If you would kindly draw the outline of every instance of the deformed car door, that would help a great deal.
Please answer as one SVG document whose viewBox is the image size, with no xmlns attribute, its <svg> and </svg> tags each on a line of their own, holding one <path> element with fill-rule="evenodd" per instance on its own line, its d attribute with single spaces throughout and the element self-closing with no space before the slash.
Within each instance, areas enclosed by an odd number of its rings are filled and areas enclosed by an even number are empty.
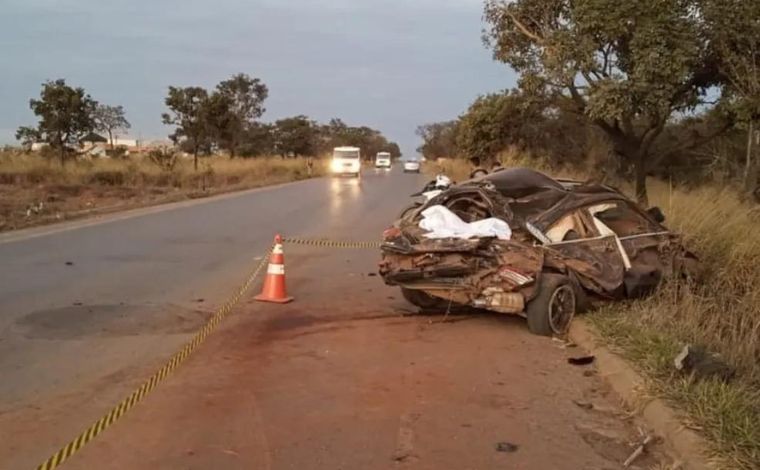
<svg viewBox="0 0 760 470">
<path fill-rule="evenodd" d="M 630 261 L 624 277 L 626 293 L 627 297 L 639 297 L 645 295 L 654 289 L 660 282 L 663 277 L 669 275 L 673 269 L 674 251 L 679 245 L 673 242 L 675 236 L 653 220 L 646 216 L 632 204 L 625 201 L 614 201 L 589 207 L 589 211 L 592 215 L 596 223 L 616 235 L 625 251 L 626 256 Z"/>
<path fill-rule="evenodd" d="M 546 247 L 550 254 L 554 253 L 559 262 L 572 272 L 584 288 L 605 297 L 616 297 L 620 296 L 626 265 L 624 254 L 621 249 L 619 241 L 614 234 L 600 234 L 599 230 L 595 227 L 589 214 L 584 209 L 573 212 L 561 218 L 546 231 Z"/>
</svg>

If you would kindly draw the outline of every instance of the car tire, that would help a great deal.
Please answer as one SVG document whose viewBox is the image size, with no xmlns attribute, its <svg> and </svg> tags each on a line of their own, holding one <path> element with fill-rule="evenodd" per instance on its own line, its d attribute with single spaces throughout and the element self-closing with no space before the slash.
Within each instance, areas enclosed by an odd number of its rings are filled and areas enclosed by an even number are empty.
<svg viewBox="0 0 760 470">
<path fill-rule="evenodd" d="M 420 290 L 401 287 L 400 289 L 405 300 L 418 307 L 425 310 L 440 310 L 444 313 L 449 306 L 450 302 L 444 299 L 432 296 Z"/>
<path fill-rule="evenodd" d="M 544 336 L 563 335 L 567 333 L 577 309 L 577 299 L 575 289 L 570 279 L 563 275 L 551 273 L 543 273 L 539 279 L 538 294 L 527 305 L 526 312 L 528 328 L 531 333 Z"/>
</svg>

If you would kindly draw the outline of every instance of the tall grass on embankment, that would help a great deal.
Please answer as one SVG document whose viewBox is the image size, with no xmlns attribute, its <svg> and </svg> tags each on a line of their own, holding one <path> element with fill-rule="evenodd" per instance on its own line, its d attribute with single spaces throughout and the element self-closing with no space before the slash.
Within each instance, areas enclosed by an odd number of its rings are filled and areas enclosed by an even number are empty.
<svg viewBox="0 0 760 470">
<path fill-rule="evenodd" d="M 709 185 L 690 190 L 675 188 L 664 182 L 649 180 L 649 193 L 652 204 L 662 208 L 667 218 L 665 224 L 672 230 L 683 234 L 685 245 L 699 257 L 702 271 L 697 282 L 678 284 L 672 282 L 665 285 L 652 297 L 636 301 L 606 304 L 587 317 L 602 337 L 615 350 L 630 360 L 649 380 L 649 392 L 671 401 L 683 414 L 684 422 L 699 431 L 710 445 L 707 451 L 716 468 L 737 469 L 760 469 L 760 206 L 741 201 L 735 189 Z M 716 353 L 737 370 L 736 378 L 726 384 L 714 379 L 698 380 L 685 377 L 674 369 L 673 360 L 684 344 L 701 345 Z M 427 170 L 432 173 L 441 171 L 460 181 L 466 179 L 470 167 L 460 160 L 450 160 L 440 164 L 430 163 Z M 512 160 L 508 166 L 539 166 L 542 171 L 557 175 L 532 159 Z M 559 170 L 560 175 L 584 179 L 577 171 Z M 624 184 L 622 188 L 630 194 L 630 189 Z"/>
<path fill-rule="evenodd" d="M 179 158 L 172 169 L 162 168 L 143 155 L 134 155 L 124 159 L 99 158 L 69 161 L 63 166 L 56 160 L 19 152 L 0 152 L 0 231 L 20 228 L 79 216 L 102 209 L 113 210 L 192 198 L 309 178 L 306 159 L 300 158 L 259 157 L 247 159 L 220 157 L 201 158 L 198 170 L 194 171 L 192 159 Z M 325 174 L 326 168 L 322 160 L 315 160 L 312 176 Z"/>
</svg>

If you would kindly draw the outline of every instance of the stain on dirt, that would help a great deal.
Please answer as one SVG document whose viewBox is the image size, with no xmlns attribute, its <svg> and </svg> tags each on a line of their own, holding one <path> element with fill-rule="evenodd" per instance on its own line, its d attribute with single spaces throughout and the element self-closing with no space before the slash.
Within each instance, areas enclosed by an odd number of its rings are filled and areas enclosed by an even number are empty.
<svg viewBox="0 0 760 470">
<path fill-rule="evenodd" d="M 78 303 L 70 306 L 35 311 L 17 320 L 15 326 L 27 339 L 52 339 L 59 340 L 78 339 L 88 337 L 116 337 L 149 334 L 179 334 L 196 332 L 206 321 L 211 313 L 199 310 L 194 310 L 170 304 L 110 304 L 88 305 Z"/>
<path fill-rule="evenodd" d="M 291 315 L 287 315 L 275 317 L 268 320 L 264 327 L 265 332 L 276 333 L 311 326 L 318 322 L 317 318 L 313 316 L 302 314 L 293 314 Z"/>
</svg>

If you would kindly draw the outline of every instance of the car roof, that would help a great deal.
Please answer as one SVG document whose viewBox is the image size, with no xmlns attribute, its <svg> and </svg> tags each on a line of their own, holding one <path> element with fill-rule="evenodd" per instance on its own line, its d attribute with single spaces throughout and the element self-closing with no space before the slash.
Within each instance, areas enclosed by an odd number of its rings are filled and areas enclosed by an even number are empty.
<svg viewBox="0 0 760 470">
<path fill-rule="evenodd" d="M 491 183 L 497 191 L 508 197 L 519 198 L 527 195 L 546 190 L 566 191 L 566 188 L 558 181 L 538 171 L 526 168 L 505 168 L 481 177 L 476 178 L 469 181 L 476 182 L 481 182 L 486 181 Z"/>
</svg>

